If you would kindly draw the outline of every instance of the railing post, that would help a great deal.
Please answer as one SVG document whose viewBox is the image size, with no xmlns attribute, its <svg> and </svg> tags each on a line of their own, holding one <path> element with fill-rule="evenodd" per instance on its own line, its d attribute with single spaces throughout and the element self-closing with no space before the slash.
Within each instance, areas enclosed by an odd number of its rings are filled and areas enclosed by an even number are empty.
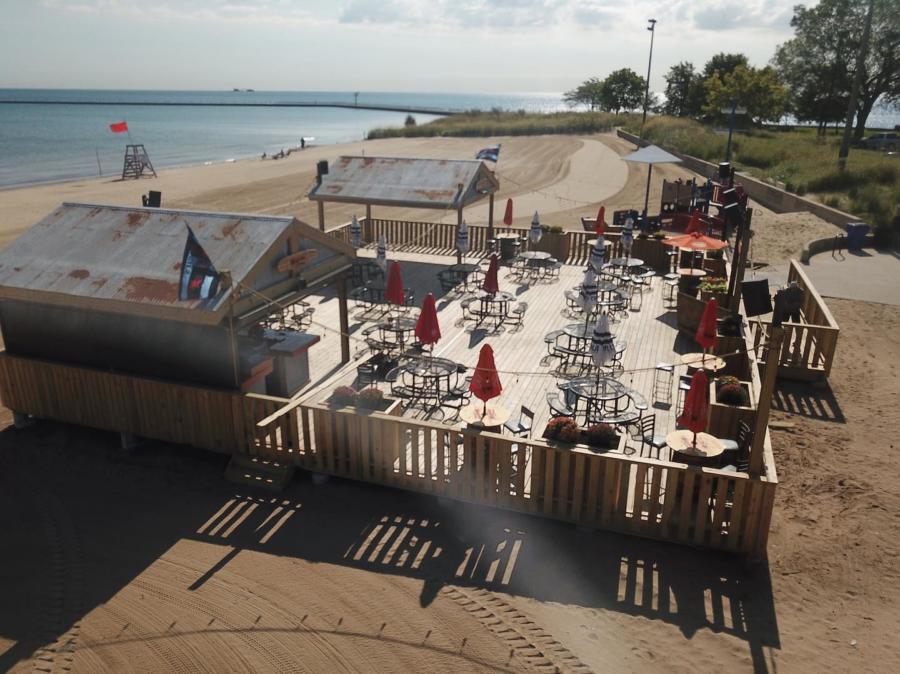
<svg viewBox="0 0 900 674">
<path fill-rule="evenodd" d="M 780 325 L 771 325 L 766 367 L 757 405 L 757 414 L 753 438 L 750 451 L 750 475 L 757 477 L 763 473 L 764 467 L 764 448 L 765 438 L 771 404 L 778 372 L 780 352 L 784 334 L 784 328 Z"/>
</svg>

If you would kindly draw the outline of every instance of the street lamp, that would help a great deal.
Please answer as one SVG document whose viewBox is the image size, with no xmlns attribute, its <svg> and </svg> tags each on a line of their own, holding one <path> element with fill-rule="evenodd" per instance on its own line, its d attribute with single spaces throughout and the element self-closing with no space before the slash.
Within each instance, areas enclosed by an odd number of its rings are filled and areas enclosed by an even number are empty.
<svg viewBox="0 0 900 674">
<path fill-rule="evenodd" d="M 649 103 L 649 88 L 652 59 L 653 46 L 655 34 L 655 26 L 657 20 L 650 18 L 648 22 L 647 30 L 651 32 L 651 39 L 645 92 L 642 121 L 640 133 L 640 138 L 643 139 L 643 130 L 647 115 L 647 111 Z"/>
</svg>

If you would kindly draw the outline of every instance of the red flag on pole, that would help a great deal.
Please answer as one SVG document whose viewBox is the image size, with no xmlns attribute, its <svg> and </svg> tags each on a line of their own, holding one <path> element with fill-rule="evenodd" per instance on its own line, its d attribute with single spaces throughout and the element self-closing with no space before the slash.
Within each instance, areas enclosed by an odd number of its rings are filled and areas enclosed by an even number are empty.
<svg viewBox="0 0 900 674">
<path fill-rule="evenodd" d="M 128 132 L 128 127 L 126 121 L 120 121 L 122 122 L 113 123 L 109 125 L 111 132 L 116 133 L 124 133 Z"/>
<path fill-rule="evenodd" d="M 511 226 L 513 221 L 513 203 L 511 198 L 508 198 L 506 206 L 505 215 L 504 213 L 503 223 L 508 226 Z"/>
</svg>

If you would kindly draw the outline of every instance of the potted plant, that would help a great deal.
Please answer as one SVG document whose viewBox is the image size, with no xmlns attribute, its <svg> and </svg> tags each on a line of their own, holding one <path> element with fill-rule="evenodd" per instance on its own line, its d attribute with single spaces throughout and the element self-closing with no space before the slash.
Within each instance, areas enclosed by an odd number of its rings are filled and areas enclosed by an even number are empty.
<svg viewBox="0 0 900 674">
<path fill-rule="evenodd" d="M 334 406 L 344 407 L 345 406 L 352 406 L 356 405 L 358 398 L 358 392 L 350 386 L 343 385 L 337 387 L 333 390 L 329 400 Z"/>
<path fill-rule="evenodd" d="M 542 225 L 542 237 L 538 244 L 532 246 L 533 250 L 548 252 L 552 256 L 558 260 L 564 261 L 568 256 L 568 238 L 566 233 L 562 227 L 558 225 Z"/>
<path fill-rule="evenodd" d="M 614 449 L 619 446 L 620 436 L 613 427 L 607 424 L 599 423 L 590 426 L 583 431 L 583 439 L 585 443 L 593 448 L 605 450 Z"/>
<path fill-rule="evenodd" d="M 737 433 L 739 421 L 743 421 L 753 428 L 756 418 L 756 410 L 750 395 L 750 384 L 735 377 L 726 375 L 716 379 L 714 385 L 714 396 L 710 405 L 709 432 L 717 437 L 730 438 L 735 438 Z"/>
<path fill-rule="evenodd" d="M 365 410 L 374 411 L 385 411 L 392 401 L 386 398 L 381 390 L 375 387 L 368 387 L 359 392 L 357 398 L 357 406 Z"/>
<path fill-rule="evenodd" d="M 354 408 L 352 414 L 360 414 L 375 411 L 391 414 L 402 414 L 399 400 L 387 396 L 380 390 L 373 386 L 357 391 L 349 386 L 344 385 L 336 387 L 326 401 L 334 409 L 350 407 Z"/>
<path fill-rule="evenodd" d="M 711 298 L 715 297 L 720 304 L 725 301 L 725 297 L 728 287 L 727 279 L 720 277 L 709 276 L 702 279 L 699 284 L 699 288 L 701 300 L 707 301 Z"/>
<path fill-rule="evenodd" d="M 544 438 L 561 442 L 573 444 L 577 443 L 580 439 L 580 430 L 577 423 L 572 417 L 553 417 L 547 424 L 543 436 Z"/>
</svg>

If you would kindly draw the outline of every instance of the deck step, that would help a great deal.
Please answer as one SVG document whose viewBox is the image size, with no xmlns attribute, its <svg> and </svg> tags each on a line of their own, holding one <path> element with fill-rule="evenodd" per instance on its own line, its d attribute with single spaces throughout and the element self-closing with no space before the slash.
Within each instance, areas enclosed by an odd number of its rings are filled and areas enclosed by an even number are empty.
<svg viewBox="0 0 900 674">
<path fill-rule="evenodd" d="M 240 454 L 233 454 L 225 471 L 226 479 L 234 483 L 262 488 L 274 491 L 281 491 L 293 478 L 294 466 L 266 459 Z"/>
</svg>

